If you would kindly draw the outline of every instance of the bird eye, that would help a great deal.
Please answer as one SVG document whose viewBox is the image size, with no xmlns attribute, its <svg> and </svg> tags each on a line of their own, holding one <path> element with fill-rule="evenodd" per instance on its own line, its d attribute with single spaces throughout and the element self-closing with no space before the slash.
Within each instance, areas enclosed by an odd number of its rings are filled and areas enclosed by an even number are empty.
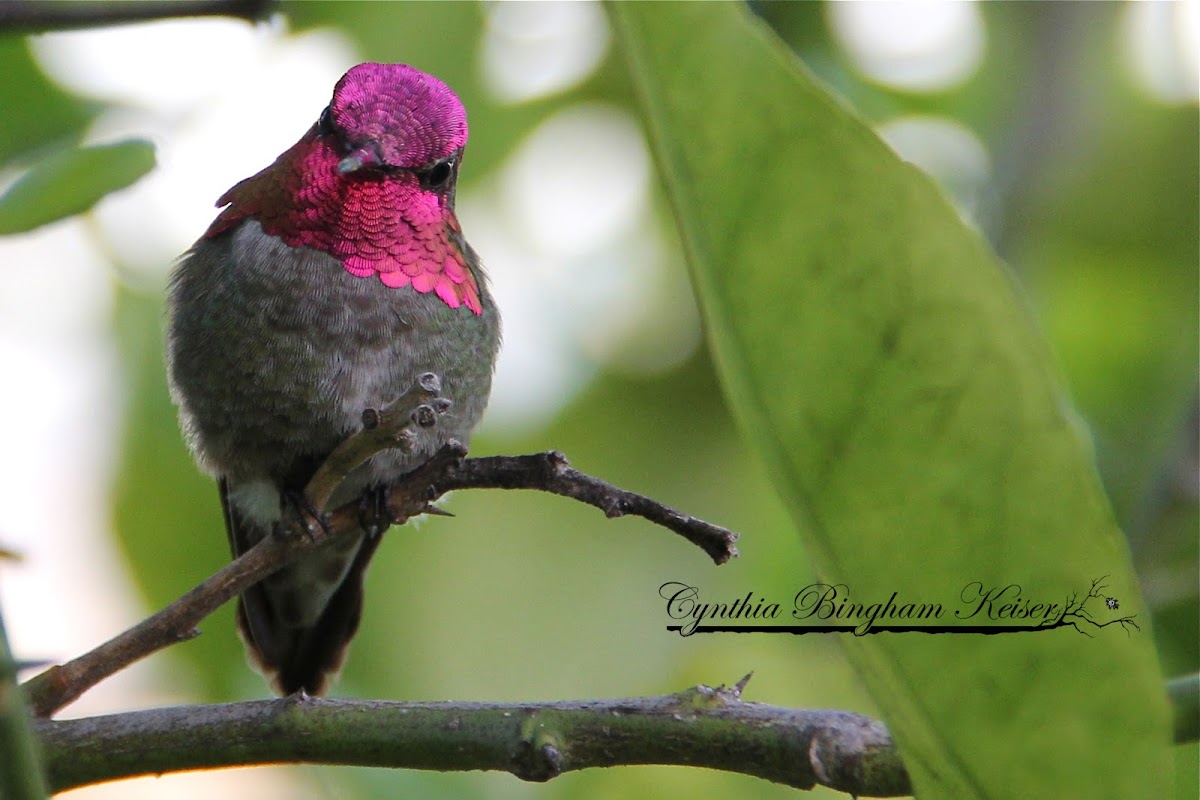
<svg viewBox="0 0 1200 800">
<path fill-rule="evenodd" d="M 422 187 L 431 191 L 439 191 L 447 186 L 453 174 L 456 159 L 452 157 L 436 163 L 427 169 L 420 172 L 419 176 Z"/>
<path fill-rule="evenodd" d="M 328 106 L 322 111 L 317 124 L 319 135 L 327 135 L 333 132 L 333 121 L 330 107 Z"/>
</svg>

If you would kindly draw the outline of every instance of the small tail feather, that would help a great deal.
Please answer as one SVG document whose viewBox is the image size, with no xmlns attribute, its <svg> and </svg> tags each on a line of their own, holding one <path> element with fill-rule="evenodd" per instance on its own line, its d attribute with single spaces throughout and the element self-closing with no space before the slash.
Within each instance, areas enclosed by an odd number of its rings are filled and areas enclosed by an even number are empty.
<svg viewBox="0 0 1200 800">
<path fill-rule="evenodd" d="M 285 696 L 302 690 L 311 696 L 324 694 L 344 662 L 349 642 L 356 632 L 362 617 L 364 573 L 382 537 L 365 536 L 350 567 L 313 626 L 293 627 L 282 625 L 266 583 L 261 582 L 247 589 L 239 598 L 237 616 L 238 631 L 253 665 L 266 676 L 275 692 Z M 241 517 L 229 502 L 226 482 L 222 479 L 219 485 L 227 532 L 234 557 L 240 555 L 263 535 L 253 524 Z M 257 535 L 248 535 L 252 529 Z"/>
</svg>

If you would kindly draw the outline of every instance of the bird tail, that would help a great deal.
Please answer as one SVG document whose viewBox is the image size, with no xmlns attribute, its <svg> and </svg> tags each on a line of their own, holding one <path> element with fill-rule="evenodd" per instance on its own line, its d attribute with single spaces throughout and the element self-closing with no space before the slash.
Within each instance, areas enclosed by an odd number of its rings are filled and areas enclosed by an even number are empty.
<svg viewBox="0 0 1200 800">
<path fill-rule="evenodd" d="M 243 592 L 238 600 L 237 625 L 251 664 L 267 678 L 274 691 L 285 696 L 301 691 L 311 695 L 324 695 L 342 667 L 350 641 L 358 628 L 362 613 L 364 573 L 382 537 L 365 535 L 347 536 L 332 545 L 301 556 L 298 560 Z M 231 549 L 235 559 L 271 532 L 243 517 L 230 501 L 227 483 L 222 478 L 219 487 Z"/>
</svg>

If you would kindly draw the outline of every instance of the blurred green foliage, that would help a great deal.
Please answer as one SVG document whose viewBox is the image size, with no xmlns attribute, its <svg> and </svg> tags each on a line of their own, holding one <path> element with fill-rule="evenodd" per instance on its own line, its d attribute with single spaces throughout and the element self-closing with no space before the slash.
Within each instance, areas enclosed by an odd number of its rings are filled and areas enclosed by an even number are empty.
<svg viewBox="0 0 1200 800">
<path fill-rule="evenodd" d="M 37 741 L 33 733 L 28 709 L 21 693 L 16 687 L 17 667 L 10 649 L 2 619 L 0 619 L 0 797 L 16 800 L 38 800 L 47 796 L 46 784 L 39 759 Z"/>
<path fill-rule="evenodd" d="M 79 136 L 95 111 L 94 103 L 70 96 L 43 74 L 32 57 L 25 38 L 0 32 L 0 62 L 3 66 L 3 98 L 5 111 L 4 124 L 0 126 L 0 164 L 8 165 L 17 158 L 41 152 L 53 152 Z"/>
<path fill-rule="evenodd" d="M 671 373 L 635 379 L 603 371 L 571 405 L 534 434 L 476 437 L 475 454 L 563 449 L 580 468 L 743 532 L 742 558 L 718 570 L 682 541 L 636 520 L 612 521 L 566 500 L 519 493 L 459 493 L 451 505 L 457 519 L 433 519 L 390 532 L 368 579 L 366 616 L 337 693 L 390 698 L 545 699 L 663 693 L 693 683 L 729 683 L 753 668 L 747 700 L 878 713 L 831 637 L 669 636 L 656 587 L 667 580 L 691 581 L 715 600 L 746 593 L 787 598 L 814 574 L 763 467 L 741 442 L 705 351 Z M 816 72 L 875 123 L 908 112 L 948 114 L 974 130 L 993 152 L 1000 179 L 981 225 L 1018 275 L 1095 439 L 1101 470 L 1154 616 L 1152 629 L 1166 675 L 1195 670 L 1200 665 L 1196 488 L 1186 469 L 1195 455 L 1197 356 L 1197 117 L 1195 107 L 1161 106 L 1134 88 L 1114 52 L 1116 11 L 1108 4 L 985 4 L 989 54 L 974 79 L 951 91 L 919 96 L 885 89 L 859 77 L 830 38 L 821 4 L 766 3 L 753 6 Z M 215 488 L 194 469 L 178 434 L 162 367 L 161 296 L 121 286 L 113 323 L 124 357 L 127 405 L 126 440 L 114 496 L 114 527 L 149 605 L 159 607 L 209 574 L 227 558 Z M 294 29 L 336 28 L 356 43 L 363 60 L 405 61 L 438 75 L 456 88 L 470 111 L 473 134 L 463 188 L 492 174 L 531 128 L 567 105 L 598 98 L 634 109 L 624 55 L 613 46 L 596 74 L 567 92 L 518 106 L 496 102 L 482 85 L 478 54 L 485 9 L 473 4 L 282 3 Z M 647 767 L 571 774 L 534 788 L 505 776 L 308 768 L 297 772 L 332 797 L 417 795 L 429 797 L 794 796 L 794 792 L 748 778 L 677 768 Z M 25 163 L 72 145 L 98 109 L 96 102 L 71 97 L 40 74 L 21 37 L 0 35 L 0 92 L 6 111 L 0 130 L 0 164 Z M 264 696 L 264 683 L 246 667 L 227 608 L 204 623 L 203 636 L 160 655 L 193 681 L 198 701 Z M 1176 750 L 1178 797 L 1194 796 L 1196 748 Z M 1025 147 L 1022 126 L 1032 119 L 1047 122 L 1046 147 Z M 924 552 L 897 552 L 896 565 L 921 560 Z M 1046 98 L 1036 89 L 1052 79 L 1060 89 Z M 669 213 L 660 198 L 654 212 L 669 229 Z M 773 165 L 749 162 L 749 175 Z"/>
<path fill-rule="evenodd" d="M 155 161 L 153 145 L 146 141 L 132 140 L 109 145 L 72 148 L 59 151 L 42 159 L 0 196 L 0 235 L 25 232 L 61 219 L 85 212 L 106 195 L 130 185 L 154 168 Z"/>
</svg>

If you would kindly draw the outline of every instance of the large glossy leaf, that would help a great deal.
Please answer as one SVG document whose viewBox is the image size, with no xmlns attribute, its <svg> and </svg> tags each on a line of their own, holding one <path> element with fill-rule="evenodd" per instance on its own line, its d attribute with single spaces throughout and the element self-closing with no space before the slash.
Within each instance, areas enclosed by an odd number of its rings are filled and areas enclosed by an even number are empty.
<svg viewBox="0 0 1200 800">
<path fill-rule="evenodd" d="M 1162 795 L 1169 765 L 1167 714 L 1148 623 L 1124 543 L 1094 470 L 1090 446 L 1062 391 L 1052 358 L 1009 274 L 926 177 L 894 156 L 856 115 L 833 99 L 745 8 L 731 4 L 613 4 L 611 8 L 689 259 L 728 396 L 773 477 L 823 575 L 857 602 L 940 603 L 953 611 L 970 581 L 997 587 L 1018 583 L 1026 600 L 1060 603 L 1107 575 L 1105 591 L 1141 624 L 1141 631 L 1112 626 L 1083 633 L 1071 628 L 998 636 L 899 634 L 846 637 L 847 652 L 887 717 L 921 797 L 1121 797 Z"/>
<path fill-rule="evenodd" d="M 109 145 L 74 148 L 55 153 L 36 165 L 0 196 L 0 235 L 24 232 L 60 219 L 86 211 L 107 194 L 130 185 L 154 168 L 155 160 L 153 144 L 140 140 L 130 140 Z"/>
</svg>

